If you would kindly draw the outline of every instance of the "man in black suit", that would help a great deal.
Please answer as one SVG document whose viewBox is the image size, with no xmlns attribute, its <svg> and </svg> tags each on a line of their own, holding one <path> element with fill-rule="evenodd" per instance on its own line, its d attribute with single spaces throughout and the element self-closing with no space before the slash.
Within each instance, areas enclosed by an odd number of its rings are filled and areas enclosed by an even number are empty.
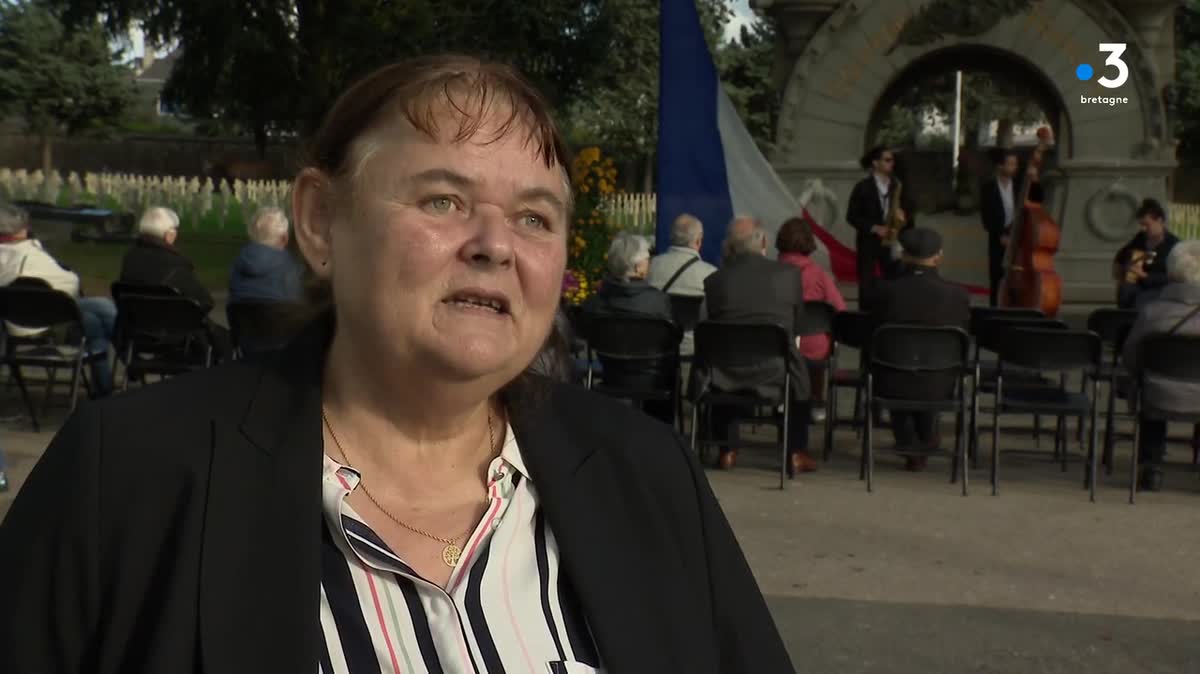
<svg viewBox="0 0 1200 674">
<path fill-rule="evenodd" d="M 804 362 L 796 347 L 794 327 L 804 308 L 801 276 L 798 268 L 766 258 L 768 236 L 760 226 L 748 226 L 732 230 L 724 246 L 727 256 L 723 267 L 705 279 L 707 316 L 710 320 L 773 323 L 785 327 L 792 337 L 790 353 L 786 363 L 767 361 L 750 367 L 733 369 L 706 368 L 700 363 L 694 370 L 693 391 L 706 384 L 718 390 L 731 393 L 753 391 L 763 395 L 776 395 L 784 378 L 784 366 L 791 373 L 792 391 L 788 441 L 793 472 L 808 472 L 816 469 L 816 462 L 807 454 L 809 380 Z M 730 425 L 738 410 L 716 407 L 713 413 L 713 426 L 719 440 L 727 440 Z M 722 443 L 719 465 L 727 470 L 736 463 L 736 450 Z"/>
<path fill-rule="evenodd" d="M 887 233 L 885 225 L 892 200 L 899 184 L 899 179 L 892 179 L 896 172 L 896 157 L 892 151 L 882 146 L 875 146 L 859 161 L 863 168 L 870 171 L 869 175 L 855 185 L 848 200 L 846 220 L 856 231 L 855 245 L 860 308 L 874 280 L 877 264 L 884 278 L 894 278 L 900 271 L 898 262 L 892 258 L 892 253 L 882 240 Z M 899 216 L 907 229 L 915 224 L 911 218 L 910 196 L 901 190 Z"/>
<path fill-rule="evenodd" d="M 878 284 L 869 298 L 869 309 L 874 326 L 897 323 L 968 328 L 970 315 L 968 294 L 965 289 L 940 277 L 937 267 L 942 258 L 942 238 L 935 230 L 914 227 L 900 234 L 905 269 L 900 277 Z M 876 390 L 884 397 L 939 400 L 948 397 L 955 384 L 954 378 L 903 373 L 883 373 L 875 379 Z M 936 450 L 939 444 L 937 414 L 891 411 L 892 427 L 897 447 L 901 451 L 918 452 Z M 918 454 L 907 458 L 907 470 L 922 471 L 926 462 L 926 456 Z"/>
<path fill-rule="evenodd" d="M 1020 188 L 1017 184 L 1018 156 L 1011 148 L 997 151 L 993 158 L 996 176 L 982 185 L 980 196 L 980 213 L 983 226 L 988 235 L 988 250 L 990 298 L 990 306 L 997 306 L 999 285 L 1004 273 L 1003 262 L 1011 226 L 1019 211 Z"/>
</svg>

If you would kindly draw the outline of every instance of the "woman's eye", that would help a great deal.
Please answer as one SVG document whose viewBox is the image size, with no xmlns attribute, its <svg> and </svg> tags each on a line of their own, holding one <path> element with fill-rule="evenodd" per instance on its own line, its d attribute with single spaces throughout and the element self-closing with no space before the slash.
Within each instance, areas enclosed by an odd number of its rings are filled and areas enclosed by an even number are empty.
<svg viewBox="0 0 1200 674">
<path fill-rule="evenodd" d="M 549 224 L 545 218 L 536 214 L 528 214 L 521 216 L 520 221 L 524 226 L 540 229 L 549 229 Z"/>
<path fill-rule="evenodd" d="M 444 196 L 440 196 L 429 199 L 426 203 L 428 210 L 440 214 L 444 214 L 452 212 L 456 207 L 454 200 L 449 197 Z"/>
</svg>

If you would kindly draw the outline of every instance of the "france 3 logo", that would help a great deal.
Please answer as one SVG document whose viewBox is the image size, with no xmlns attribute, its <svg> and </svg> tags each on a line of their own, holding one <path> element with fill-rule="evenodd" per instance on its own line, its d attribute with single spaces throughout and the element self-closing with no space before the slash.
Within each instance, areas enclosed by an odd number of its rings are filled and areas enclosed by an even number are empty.
<svg viewBox="0 0 1200 674">
<path fill-rule="evenodd" d="M 1096 83 L 1107 89 L 1116 89 L 1122 87 L 1127 81 L 1130 74 L 1128 65 L 1122 57 L 1127 48 L 1127 43 L 1099 43 L 1099 52 L 1108 55 L 1103 64 L 1106 69 L 1115 69 L 1115 76 L 1111 77 L 1106 73 L 1097 79 Z M 1118 96 L 1089 96 L 1081 94 L 1081 104 L 1090 104 L 1114 106 L 1120 104 L 1128 104 L 1128 97 Z M 1095 70 L 1091 64 L 1083 63 L 1076 68 L 1076 78 L 1082 82 L 1091 81 L 1096 74 Z"/>
</svg>

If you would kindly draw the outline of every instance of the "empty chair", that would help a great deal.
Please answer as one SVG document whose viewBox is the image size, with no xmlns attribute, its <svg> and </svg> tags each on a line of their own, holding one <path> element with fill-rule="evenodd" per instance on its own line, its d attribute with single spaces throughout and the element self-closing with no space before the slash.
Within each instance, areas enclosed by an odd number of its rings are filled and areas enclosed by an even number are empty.
<svg viewBox="0 0 1200 674">
<path fill-rule="evenodd" d="M 1102 308 L 1094 311 L 1089 315 L 1087 322 L 1087 330 L 1097 333 L 1107 353 L 1096 376 L 1099 381 L 1107 383 L 1108 387 L 1105 411 L 1105 424 L 1102 460 L 1107 472 L 1112 474 L 1112 456 L 1114 445 L 1114 422 L 1118 414 L 1115 403 L 1117 396 L 1117 381 L 1126 374 L 1120 362 L 1120 353 L 1124 340 L 1138 315 L 1137 310 L 1129 309 Z M 1083 425 L 1079 424 L 1077 432 L 1078 437 L 1082 439 Z M 1087 386 L 1087 378 L 1081 380 L 1081 392 Z"/>
<path fill-rule="evenodd" d="M 955 414 L 955 437 L 951 475 L 952 482 L 961 466 L 962 494 L 967 494 L 967 468 L 964 437 L 966 402 L 966 379 L 971 371 L 969 356 L 969 336 L 961 328 L 897 324 L 879 326 L 873 335 L 867 359 L 866 374 L 866 399 L 867 421 L 864 432 L 861 475 L 866 479 L 868 492 L 873 490 L 874 447 L 874 430 L 871 421 L 883 408 L 891 410 L 895 424 L 907 413 L 925 413 L 935 415 L 944 411 Z"/>
<path fill-rule="evenodd" d="M 791 371 L 787 364 L 791 356 L 792 340 L 787 329 L 776 324 L 717 321 L 705 320 L 695 330 L 697 381 L 692 417 L 691 440 L 693 448 L 703 454 L 706 447 L 713 444 L 728 442 L 727 427 L 721 429 L 722 437 L 715 440 L 699 431 L 702 415 L 710 428 L 715 423 L 731 425 L 743 420 L 762 420 L 752 414 L 719 414 L 717 420 L 713 419 L 713 407 L 749 409 L 765 408 L 772 410 L 769 420 L 778 427 L 778 442 L 767 445 L 780 451 L 780 490 L 791 471 L 789 453 L 790 445 L 801 441 L 800 433 L 807 434 L 807 419 L 793 419 Z M 753 389 L 724 390 L 720 388 L 723 373 L 737 373 L 739 380 L 747 380 L 762 376 L 764 384 Z M 761 443 L 740 441 L 740 447 L 765 446 Z M 782 414 L 773 413 L 781 405 Z M 780 377 L 769 382 L 776 372 Z"/>
<path fill-rule="evenodd" d="M 1048 414 L 1058 417 L 1055 449 L 1061 459 L 1063 471 L 1068 467 L 1064 417 L 1090 417 L 1090 435 L 1085 479 L 1093 502 L 1095 497 L 1096 441 L 1096 381 L 1093 376 L 1090 394 L 1067 390 L 1066 375 L 1074 373 L 1085 375 L 1098 370 L 1102 359 L 1102 347 L 1100 339 L 1095 333 L 1048 328 L 1018 328 L 1010 331 L 1000 348 L 993 411 L 991 480 L 994 495 L 998 493 L 1000 452 L 999 435 L 1001 414 Z M 1046 387 L 1006 386 L 1006 379 L 1010 366 L 1046 373 L 1059 373 L 1059 385 Z"/>
<path fill-rule="evenodd" d="M 975 327 L 974 337 L 975 349 L 973 360 L 975 375 L 972 388 L 969 441 L 968 449 L 971 457 L 975 458 L 978 441 L 978 419 L 981 395 L 994 394 L 998 364 L 995 360 L 983 361 L 983 352 L 998 354 L 1006 343 L 1007 336 L 1014 330 L 1020 328 L 1038 328 L 1067 330 L 1068 326 L 1060 320 L 1046 318 L 1035 310 L 1007 310 L 1008 314 L 995 314 L 979 322 Z M 1041 373 L 1017 367 L 1010 364 L 1008 370 L 1010 388 L 1014 386 L 1030 387 L 1053 386 L 1052 382 Z M 1034 438 L 1038 441 L 1040 428 L 1040 415 L 1035 415 Z M 1024 312 L 1029 315 L 1022 315 L 1018 312 Z"/>
<path fill-rule="evenodd" d="M 41 431 L 37 411 L 20 368 L 27 367 L 45 368 L 47 372 L 46 398 L 43 404 L 48 406 L 58 369 L 70 369 L 70 389 L 69 408 L 74 410 L 81 380 L 90 388 L 83 366 L 107 357 L 107 353 L 88 353 L 83 332 L 82 317 L 76 300 L 68 294 L 32 283 L 19 283 L 0 288 L 0 320 L 27 328 L 48 330 L 35 337 L 14 337 L 9 335 L 5 341 L 4 361 L 17 384 L 36 431 Z"/>
<path fill-rule="evenodd" d="M 861 402 L 865 387 L 865 378 L 862 373 L 865 366 L 865 350 L 870 341 L 873 324 L 870 315 L 861 311 L 845 311 L 835 313 L 832 323 L 830 356 L 826 379 L 826 400 L 827 408 L 824 433 L 824 460 L 828 461 L 832 453 L 834 432 L 839 425 L 857 426 L 861 418 Z M 851 417 L 845 420 L 839 416 L 838 392 L 839 388 L 852 388 L 855 392 L 855 400 Z M 839 368 L 839 355 L 842 346 L 859 350 L 860 362 L 856 368 Z"/>
<path fill-rule="evenodd" d="M 647 412 L 670 424 L 682 418 L 682 397 L 680 392 L 679 347 L 682 333 L 674 323 L 664 319 L 621 314 L 598 313 L 584 310 L 582 326 L 588 350 L 587 387 L 600 393 L 632 401 Z M 603 375 L 597 383 L 591 363 L 597 360 L 603 366 Z"/>
</svg>

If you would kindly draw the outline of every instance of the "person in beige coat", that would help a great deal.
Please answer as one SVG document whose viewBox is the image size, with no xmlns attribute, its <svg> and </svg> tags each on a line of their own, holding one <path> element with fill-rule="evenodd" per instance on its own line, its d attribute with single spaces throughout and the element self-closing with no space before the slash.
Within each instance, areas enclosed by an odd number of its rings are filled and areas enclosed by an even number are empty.
<svg viewBox="0 0 1200 674">
<path fill-rule="evenodd" d="M 1150 335 L 1168 333 L 1187 335 L 1200 335 L 1200 241 L 1184 241 L 1174 246 L 1167 258 L 1168 283 L 1157 298 L 1143 307 L 1124 345 L 1122 356 L 1126 367 L 1133 377 L 1140 372 L 1139 351 L 1143 339 Z M 1200 412 L 1200 384 L 1149 376 L 1144 383 L 1143 407 L 1174 412 Z M 1140 419 L 1140 436 L 1139 459 L 1141 466 L 1140 489 L 1155 491 L 1161 488 L 1163 480 L 1161 465 L 1165 456 L 1167 424 L 1164 420 Z"/>
</svg>

